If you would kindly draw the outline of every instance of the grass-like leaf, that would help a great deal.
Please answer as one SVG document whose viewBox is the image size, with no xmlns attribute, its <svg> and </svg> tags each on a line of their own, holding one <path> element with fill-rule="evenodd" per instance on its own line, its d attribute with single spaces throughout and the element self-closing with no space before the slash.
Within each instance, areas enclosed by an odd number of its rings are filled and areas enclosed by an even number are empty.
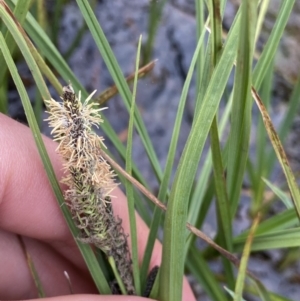
<svg viewBox="0 0 300 301">
<path fill-rule="evenodd" d="M 225 286 L 224 288 L 229 294 L 232 298 L 235 298 L 235 293 L 231 290 Z M 240 301 L 247 301 L 249 300 L 245 300 L 244 298 L 241 298 Z"/>
<path fill-rule="evenodd" d="M 134 282 L 137 295 L 141 295 L 140 274 L 139 270 L 138 249 L 138 244 L 135 213 L 134 202 L 133 185 L 126 179 L 126 192 L 128 203 L 129 214 L 130 228 L 130 233 L 132 250 L 133 270 Z M 130 117 L 128 129 L 127 147 L 126 160 L 126 172 L 131 175 L 132 169 L 132 150 L 133 130 L 134 118 L 135 102 L 137 86 L 138 76 L 138 70 L 140 57 L 141 45 L 141 36 L 139 40 L 136 62 L 136 65 L 134 81 L 132 100 L 130 112 Z"/>
<path fill-rule="evenodd" d="M 252 94 L 261 113 L 265 126 L 265 127 L 270 139 L 276 154 L 285 175 L 292 197 L 295 207 L 295 208 L 300 220 L 300 196 L 299 189 L 285 153 L 284 149 L 278 136 L 275 130 L 270 117 L 264 105 L 257 92 L 252 87 Z"/>
<path fill-rule="evenodd" d="M 201 285 L 204 290 L 211 299 L 215 301 L 222 301 L 226 298 L 224 293 L 221 289 L 219 284 L 213 274 L 208 264 L 201 253 L 194 246 L 190 248 L 189 255 L 187 258 L 186 266 L 189 270 L 194 276 Z M 199 273 L 199 268 L 203 272 Z"/>
<path fill-rule="evenodd" d="M 256 132 L 256 142 L 257 148 L 255 159 L 255 163 L 250 162 L 250 158 L 248 158 L 248 170 L 251 170 L 250 173 L 255 175 L 251 177 L 252 182 L 251 183 L 253 194 L 253 200 L 251 206 L 252 214 L 255 214 L 262 204 L 264 191 L 265 191 L 265 184 L 262 180 L 262 177 L 268 177 L 270 172 L 274 167 L 268 159 L 269 153 L 271 149 L 267 136 L 266 132 L 264 129 L 264 124 L 261 117 L 259 116 Z M 273 77 L 274 71 L 273 64 L 271 64 L 268 71 L 265 76 L 261 90 L 261 92 L 264 98 L 265 105 L 267 108 L 270 106 L 272 86 Z"/>
<path fill-rule="evenodd" d="M 229 35 L 219 62 L 213 73 L 204 98 L 197 114 L 186 144 L 176 173 L 174 182 L 171 190 L 165 222 L 164 228 L 163 257 L 161 269 L 160 298 L 162 301 L 169 300 L 181 300 L 182 281 L 184 261 L 184 246 L 182 242 L 185 238 L 185 230 L 184 228 L 187 217 L 188 202 L 195 177 L 199 161 L 213 118 L 216 113 L 232 67 L 236 49 L 235 45 L 237 31 Z"/>
<path fill-rule="evenodd" d="M 210 135 L 211 149 L 213 165 L 214 185 L 217 202 L 217 213 L 220 245 L 230 251 L 232 250 L 232 235 L 230 213 L 230 209 L 225 179 L 225 171 L 222 157 L 222 153 L 220 143 L 217 116 L 215 115 L 211 126 Z M 220 0 L 210 0 L 208 4 L 211 22 L 211 41 L 212 49 L 211 57 L 212 61 L 211 68 L 213 70 L 218 62 L 222 49 L 222 24 L 220 6 Z M 225 259 L 223 259 L 224 268 L 228 284 L 230 287 L 234 287 L 234 278 L 231 264 Z"/>
<path fill-rule="evenodd" d="M 147 63 L 150 61 L 153 48 L 156 35 L 158 27 L 163 11 L 163 9 L 167 1 L 168 0 L 163 0 L 161 1 L 151 1 L 150 4 L 149 14 L 148 25 L 148 36 L 147 41 L 144 46 L 143 49 L 143 62 Z"/>
<path fill-rule="evenodd" d="M 271 295 L 260 281 L 257 280 L 250 277 L 249 277 L 252 281 L 253 282 L 255 287 L 257 291 L 259 296 L 260 296 L 262 301 L 272 301 L 273 299 Z"/>
<path fill-rule="evenodd" d="M 27 0 L 23 1 L 18 1 L 15 6 L 13 11 L 14 17 L 18 20 L 20 24 L 23 24 L 27 13 L 29 10 L 31 4 L 31 0 Z M 16 44 L 10 32 L 6 29 L 5 38 L 6 43 L 9 47 L 11 54 L 13 54 L 16 48 Z M 4 67 L 0 69 L 0 82 L 2 82 L 4 76 L 7 70 L 7 66 L 5 64 L 3 56 L 1 56 L 0 59 L 0 64 Z"/>
<path fill-rule="evenodd" d="M 22 236 L 18 235 L 18 239 L 23 252 L 26 258 L 27 264 L 30 272 L 34 281 L 37 291 L 39 298 L 45 298 L 46 296 L 41 280 L 38 274 L 33 261 L 30 254 L 27 249 L 23 239 Z"/>
<path fill-rule="evenodd" d="M 251 246 L 253 239 L 254 234 L 258 225 L 261 216 L 257 216 L 254 221 L 253 225 L 252 226 L 243 251 L 242 258 L 240 263 L 239 272 L 237 278 L 235 289 L 235 292 L 234 301 L 240 301 L 242 298 L 242 296 L 246 272 L 247 265 L 250 254 Z"/>
<path fill-rule="evenodd" d="M 158 200 L 165 200 L 167 195 L 168 187 L 174 162 L 180 130 L 182 120 L 186 101 L 195 66 L 200 52 L 203 44 L 205 33 L 204 29 L 199 39 L 191 62 L 189 68 L 180 99 L 178 108 L 171 140 L 167 158 L 166 163 L 165 170 L 158 194 Z M 142 284 L 145 284 L 145 279 L 144 275 L 147 273 L 151 257 L 154 244 L 160 223 L 162 212 L 159 208 L 156 207 L 153 216 L 148 240 L 141 270 L 142 272 Z"/>
<path fill-rule="evenodd" d="M 299 109 L 300 104 L 299 100 L 300 90 L 300 71 L 293 90 L 293 91 L 288 101 L 288 107 L 284 117 L 279 127 L 278 132 L 279 137 L 283 144 L 284 144 L 285 140 L 288 136 L 288 132 L 290 129 L 295 117 L 296 116 Z M 269 156 L 268 162 L 268 166 L 273 167 L 276 160 L 276 156 L 275 152 L 271 152 Z"/>
<path fill-rule="evenodd" d="M 249 142 L 250 138 L 252 101 L 250 92 L 252 81 L 251 75 L 252 71 L 252 60 L 254 49 L 254 45 L 256 18 L 257 1 L 250 1 L 252 2 L 243 1 L 242 6 L 242 21 L 240 25 L 239 47 L 238 51 L 235 75 L 231 121 L 231 127 L 229 141 L 229 149 L 227 171 L 227 177 L 228 197 L 230 201 L 231 211 L 232 216 L 234 216 L 240 197 L 240 193 L 248 155 Z"/>
<path fill-rule="evenodd" d="M 273 60 L 275 55 L 281 38 L 284 30 L 295 2 L 295 0 L 290 0 L 288 1 L 284 1 L 282 2 L 280 10 L 278 14 L 270 36 L 257 63 L 253 72 L 253 85 L 257 91 L 260 87 L 266 72 L 267 72 L 268 68 Z"/>
<path fill-rule="evenodd" d="M 287 209 L 289 209 L 294 208 L 293 204 L 291 200 L 284 191 L 283 191 L 266 179 L 262 179 L 267 185 L 282 202 L 283 202 Z"/>
<path fill-rule="evenodd" d="M 283 248 L 298 247 L 300 246 L 300 229 L 298 226 L 297 228 L 274 231 L 264 234 L 256 234 L 253 241 L 251 248 L 252 251 L 267 250 Z M 245 242 L 245 239 L 234 239 L 234 251 L 237 252 L 241 251 Z"/>
<path fill-rule="evenodd" d="M 281 230 L 288 229 L 292 227 L 297 226 L 299 225 L 299 221 L 296 213 L 294 209 L 293 207 L 293 209 L 285 210 L 285 211 L 274 216 L 262 222 L 258 227 L 256 231 L 256 235 L 261 234 L 267 234 Z M 240 241 L 242 238 L 244 241 L 249 234 L 249 230 L 248 230 L 235 237 L 235 241 Z"/>
<path fill-rule="evenodd" d="M 190 203 L 188 215 L 188 220 L 191 224 L 195 224 L 200 214 L 203 220 L 206 211 L 202 209 L 203 201 L 204 197 L 207 187 L 212 168 L 212 163 L 211 152 L 209 152 L 205 159 L 203 168 L 201 170 L 197 184 L 192 196 Z M 223 48 L 222 57 L 227 57 L 228 62 L 232 62 L 232 65 L 228 64 L 224 74 L 229 75 L 231 69 L 236 55 L 237 37 L 239 28 L 240 18 L 240 14 L 238 13 L 235 18 L 234 22 L 229 33 L 225 44 Z M 199 87 L 198 95 L 196 103 L 195 112 L 196 117 L 201 106 L 201 103 L 206 95 L 205 95 L 207 87 L 209 84 L 209 72 L 208 70 L 209 66 L 208 62 L 210 59 L 210 43 L 206 52 L 204 67 L 202 71 L 201 80 L 201 84 Z M 227 105 L 221 122 L 219 126 L 219 132 L 221 136 L 224 130 L 226 123 L 229 118 L 231 108 L 232 100 L 230 99 Z M 190 239 L 187 244 L 186 248 L 188 248 Z M 206 204 L 207 209 L 210 204 Z M 223 162 L 226 164 L 227 160 Z M 221 7 L 224 8 L 224 5 Z"/>
</svg>

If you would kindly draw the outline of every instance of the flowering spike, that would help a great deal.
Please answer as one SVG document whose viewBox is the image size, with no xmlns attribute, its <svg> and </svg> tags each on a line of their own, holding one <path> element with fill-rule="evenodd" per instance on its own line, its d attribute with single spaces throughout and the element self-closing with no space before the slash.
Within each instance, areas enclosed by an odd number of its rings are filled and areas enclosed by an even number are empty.
<svg viewBox="0 0 300 301">
<path fill-rule="evenodd" d="M 66 175 L 61 181 L 69 186 L 65 193 L 65 201 L 71 212 L 74 221 L 77 227 L 80 231 L 79 240 L 85 243 L 90 243 L 101 249 L 108 256 L 113 257 L 120 275 L 128 294 L 135 294 L 133 283 L 131 260 L 127 241 L 127 237 L 124 233 L 121 218 L 113 216 L 113 210 L 111 204 L 111 193 L 117 185 L 114 181 L 115 175 L 111 169 L 110 165 L 101 157 L 100 152 L 101 148 L 105 146 L 102 137 L 97 136 L 92 130 L 92 126 L 96 126 L 103 121 L 98 112 L 103 109 L 95 108 L 96 104 L 88 102 L 96 92 L 95 90 L 82 104 L 80 100 L 81 92 L 77 97 L 71 84 L 63 88 L 63 93 L 61 98 L 63 102 L 59 103 L 52 99 L 46 101 L 49 115 L 48 119 L 49 125 L 53 128 L 52 132 L 55 140 L 59 142 L 57 150 L 65 160 L 63 165 Z"/>
</svg>

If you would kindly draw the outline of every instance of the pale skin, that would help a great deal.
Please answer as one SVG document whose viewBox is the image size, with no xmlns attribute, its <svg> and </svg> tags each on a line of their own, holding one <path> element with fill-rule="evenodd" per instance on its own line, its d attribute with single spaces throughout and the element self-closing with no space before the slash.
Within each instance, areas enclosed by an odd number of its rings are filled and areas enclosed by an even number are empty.
<svg viewBox="0 0 300 301">
<path fill-rule="evenodd" d="M 126 301 L 151 300 L 146 298 L 130 296 L 104 296 L 98 295 L 85 264 L 70 233 L 53 193 L 37 151 L 32 134 L 28 128 L 0 113 L 0 266 L 0 299 L 14 300 L 19 299 L 34 299 L 38 298 L 36 289 L 17 235 L 22 236 L 26 249 L 31 256 L 47 296 L 44 300 L 61 301 L 76 300 L 99 301 Z M 122 218 L 125 232 L 129 234 L 129 225 L 126 198 L 120 189 L 115 189 L 113 201 L 114 212 Z M 48 138 L 43 138 L 58 179 L 62 177 L 62 163 L 55 151 L 57 145 Z M 137 214 L 139 253 L 139 259 L 141 263 L 147 240 L 148 228 Z M 149 269 L 161 263 L 161 244 L 156 242 Z M 182 300 L 194 301 L 195 298 L 188 283 L 184 279 Z M 71 280 L 74 294 L 70 295 L 69 287 L 63 271 L 67 271 Z"/>
</svg>

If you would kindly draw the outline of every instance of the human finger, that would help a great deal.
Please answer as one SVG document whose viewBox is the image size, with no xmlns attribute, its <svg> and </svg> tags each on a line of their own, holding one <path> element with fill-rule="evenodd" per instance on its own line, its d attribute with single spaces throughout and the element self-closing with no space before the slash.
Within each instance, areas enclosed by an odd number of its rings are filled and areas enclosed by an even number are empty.
<svg viewBox="0 0 300 301">
<path fill-rule="evenodd" d="M 30 130 L 26 127 L 16 122 L 4 115 L 0 114 L 0 144 L 2 147 L 0 150 L 0 173 L 2 176 L 2 181 L 0 184 L 0 228 L 16 233 L 38 239 L 50 242 L 59 249 L 66 258 L 77 265 L 82 268 L 85 266 L 78 252 L 55 199 L 38 153 Z M 113 199 L 114 212 L 122 218 L 125 232 L 129 234 L 129 225 L 126 199 L 120 190 L 115 190 L 116 198 Z M 60 157 L 55 153 L 56 145 L 53 141 L 44 137 L 43 139 L 58 179 L 62 178 L 62 163 Z M 140 259 L 144 252 L 148 236 L 148 229 L 144 222 L 137 216 L 139 248 Z M 150 266 L 159 265 L 161 260 L 161 245 L 156 242 Z M 185 281 L 184 287 L 190 297 L 192 296 L 191 290 Z M 70 255 L 70 249 L 74 250 Z M 195 300 L 190 298 L 187 300 Z"/>
</svg>

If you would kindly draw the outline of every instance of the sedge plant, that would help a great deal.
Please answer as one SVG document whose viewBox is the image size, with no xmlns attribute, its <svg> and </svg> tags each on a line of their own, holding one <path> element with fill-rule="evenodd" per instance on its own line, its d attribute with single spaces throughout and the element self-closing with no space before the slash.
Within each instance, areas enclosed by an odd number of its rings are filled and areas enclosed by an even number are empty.
<svg viewBox="0 0 300 301">
<path fill-rule="evenodd" d="M 3 31 L 0 35 L 0 65 L 5 67 L 0 70 L 1 96 L 7 89 L 6 75 L 9 73 L 17 88 L 32 132 L 50 182 L 63 214 L 96 285 L 101 294 L 121 293 L 142 295 L 147 289 L 147 295 L 161 301 L 179 301 L 182 297 L 182 282 L 185 271 L 190 273 L 212 300 L 245 300 L 245 292 L 258 296 L 263 300 L 287 300 L 285 296 L 275 295 L 252 273 L 247 261 L 253 251 L 299 248 L 299 222 L 300 204 L 299 189 L 282 144 L 299 106 L 299 95 L 300 79 L 296 81 L 286 115 L 277 134 L 268 110 L 272 105 L 270 99 L 273 76 L 276 71 L 274 59 L 295 1 L 283 1 L 275 23 L 262 51 L 258 53 L 256 45 L 268 7 L 273 1 L 242 1 L 228 32 L 222 28 L 222 19 L 227 2 L 223 0 L 196 1 L 197 46 L 184 83 L 180 98 L 165 168 L 161 166 L 140 112 L 135 104 L 134 97 L 99 23 L 88 1 L 82 0 L 76 1 L 85 23 L 83 29 L 90 32 L 115 84 L 112 90 L 96 96 L 88 94 L 55 45 L 58 37 L 53 37 L 54 44 L 45 32 L 46 22 L 37 23 L 40 17 L 29 12 L 31 1 L 0 0 L 0 18 L 3 23 Z M 38 92 L 46 104 L 49 115 L 48 119 L 58 146 L 58 151 L 64 160 L 65 177 L 63 181 L 69 188 L 63 193 L 56 178 L 43 142 L 36 117 L 41 106 L 34 112 L 11 54 L 12 49 L 19 50 L 32 73 Z M 107 102 L 106 96 L 119 92 L 130 115 L 128 149 L 124 146 L 95 101 Z M 131 157 L 132 132 L 134 127 L 141 140 L 155 177 L 160 185 L 158 198 L 152 194 L 145 179 Z M 194 69 L 196 74 L 196 95 L 193 122 L 178 165 L 174 163 L 185 105 Z M 243 191 L 243 182 L 247 174 L 250 178 L 252 226 L 236 236 L 232 229 Z M 131 223 L 131 233 L 124 233 L 120 219 L 114 215 L 111 204 L 114 189 L 119 181 L 126 185 Z M 136 251 L 138 236 L 131 240 L 131 249 L 127 240 L 127 234 L 135 236 L 134 207 L 151 228 L 141 268 L 138 264 Z M 258 106 L 261 116 L 256 148 L 257 160 L 252 160 L 249 155 L 253 105 Z M 160 227 L 163 231 L 161 266 L 147 278 L 151 255 Z M 126 172 L 112 159 L 101 138 L 92 131 L 93 126 L 101 126 L 105 136 L 112 142 L 121 159 L 126 160 Z M 286 207 L 280 214 L 268 215 L 268 206 L 264 206 L 264 197 L 268 186 Z M 217 207 L 215 214 L 217 222 L 215 237 L 208 237 L 201 230 L 209 209 L 215 199 Z M 277 188 L 268 178 L 276 162 L 282 167 L 285 184 Z M 227 91 L 228 100 L 223 115 L 219 118 L 220 107 L 231 73 L 235 77 L 232 91 Z M 222 257 L 222 275 L 217 274 L 209 267 L 209 260 Z M 45 82 L 45 77 L 62 97 L 62 102 L 53 101 Z M 159 22 L 152 13 L 152 27 L 151 46 Z M 207 242 L 207 247 L 201 251 L 197 246 L 198 237 Z M 0 108 L 2 112 L 7 113 L 7 102 L 1 102 Z M 210 134 L 210 150 L 205 154 L 204 148 Z M 159 18 L 168 3 L 163 1 L 159 9 Z M 150 199 L 156 206 L 149 206 L 150 212 L 143 208 Z M 113 271 L 115 281 L 112 286 L 107 275 Z M 96 257 L 95 247 L 101 249 L 102 259 Z M 55 18 L 59 19 L 62 6 L 57 6 Z M 63 88 L 58 77 L 69 84 Z M 200 158 L 205 156 L 204 163 L 199 169 Z M 175 170 L 174 181 L 170 183 L 172 170 Z M 50 35 L 58 35 L 56 26 Z M 283 192 L 287 188 L 290 194 L 290 198 Z M 229 137 L 223 135 L 229 127 Z M 237 257 L 236 253 L 241 254 L 241 260 Z M 265 143 L 267 136 L 271 143 Z M 263 152 L 268 145 L 268 153 Z M 103 265 L 103 259 L 109 263 Z"/>
</svg>

